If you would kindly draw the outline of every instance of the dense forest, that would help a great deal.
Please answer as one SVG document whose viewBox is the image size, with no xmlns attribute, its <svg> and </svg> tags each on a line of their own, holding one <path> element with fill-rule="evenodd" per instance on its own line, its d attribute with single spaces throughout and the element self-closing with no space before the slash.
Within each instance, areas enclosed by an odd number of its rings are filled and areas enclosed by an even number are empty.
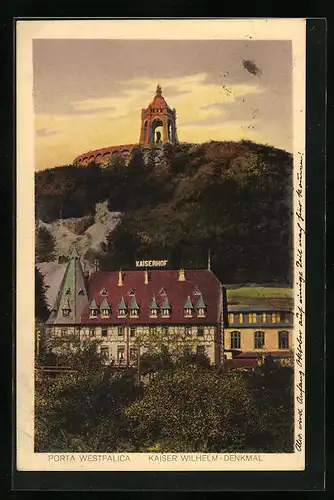
<svg viewBox="0 0 334 500">
<path fill-rule="evenodd" d="M 285 151 L 248 141 L 234 142 L 211 142 L 203 144 L 191 144 L 165 145 L 162 150 L 152 148 L 146 156 L 140 148 L 134 149 L 127 164 L 122 156 L 114 155 L 105 167 L 93 163 L 86 167 L 71 165 L 49 169 L 36 173 L 36 217 L 46 223 L 61 219 L 94 215 L 95 204 L 108 199 L 108 210 L 122 213 L 120 224 L 110 233 L 106 247 L 99 257 L 102 267 L 109 269 L 133 267 L 135 258 L 168 258 L 170 267 L 204 267 L 210 249 L 212 269 L 224 283 L 256 282 L 291 283 L 292 253 L 292 156 Z"/>
<path fill-rule="evenodd" d="M 207 357 L 198 355 L 182 355 L 174 359 L 166 349 L 153 356 L 148 354 L 141 358 L 140 369 L 142 376 L 140 386 L 136 380 L 136 375 L 131 370 L 115 371 L 110 365 L 107 369 L 97 349 L 96 341 L 81 342 L 81 349 L 76 351 L 63 349 L 64 354 L 58 358 L 58 363 L 76 372 L 73 374 L 46 375 L 36 369 L 35 391 L 35 452 L 46 452 L 197 452 L 212 453 L 227 452 L 293 452 L 293 372 L 291 368 L 278 365 L 269 357 L 253 371 L 237 372 L 211 366 Z M 49 357 L 38 361 L 50 365 Z M 78 339 L 72 338 L 71 343 L 76 346 Z M 66 343 L 65 339 L 61 338 L 58 345 Z"/>
</svg>

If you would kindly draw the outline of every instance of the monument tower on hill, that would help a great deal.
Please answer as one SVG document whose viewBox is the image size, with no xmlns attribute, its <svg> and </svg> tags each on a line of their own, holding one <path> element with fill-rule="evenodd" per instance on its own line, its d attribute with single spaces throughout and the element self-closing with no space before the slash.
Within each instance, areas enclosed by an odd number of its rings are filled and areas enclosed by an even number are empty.
<svg viewBox="0 0 334 500">
<path fill-rule="evenodd" d="M 150 146 L 169 143 L 175 145 L 178 141 L 177 137 L 176 116 L 176 109 L 170 108 L 162 94 L 162 90 L 159 84 L 153 99 L 146 109 L 142 109 L 141 116 L 141 126 L 139 143 L 120 145 L 114 145 L 107 147 L 86 152 L 76 157 L 72 163 L 84 166 L 92 162 L 104 164 L 108 162 L 113 154 L 121 154 L 128 159 L 133 148 L 140 146 L 145 149 L 150 147 Z"/>
<path fill-rule="evenodd" d="M 140 145 L 166 143 L 176 144 L 177 140 L 176 117 L 176 110 L 170 108 L 162 95 L 162 90 L 159 84 L 156 89 L 156 93 L 153 100 L 146 109 L 142 109 L 141 122 L 141 130 L 139 143 Z M 161 137 L 161 133 L 157 128 L 162 127 L 162 139 Z"/>
</svg>

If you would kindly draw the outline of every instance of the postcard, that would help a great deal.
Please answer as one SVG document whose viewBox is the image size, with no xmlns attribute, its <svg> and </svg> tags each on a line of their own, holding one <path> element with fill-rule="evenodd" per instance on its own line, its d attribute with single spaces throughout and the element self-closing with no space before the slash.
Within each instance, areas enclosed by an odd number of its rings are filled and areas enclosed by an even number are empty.
<svg viewBox="0 0 334 500">
<path fill-rule="evenodd" d="M 305 467 L 305 194 L 305 95 L 306 19 L 26 20 L 16 22 L 17 130 L 17 292 L 16 377 L 17 397 L 16 459 L 18 471 L 302 471 Z"/>
</svg>

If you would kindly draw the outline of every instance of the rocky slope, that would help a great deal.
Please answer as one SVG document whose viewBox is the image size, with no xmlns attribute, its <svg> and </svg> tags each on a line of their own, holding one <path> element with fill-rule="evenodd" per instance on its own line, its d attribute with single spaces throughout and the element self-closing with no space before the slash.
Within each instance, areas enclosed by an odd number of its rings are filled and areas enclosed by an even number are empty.
<svg viewBox="0 0 334 500">
<path fill-rule="evenodd" d="M 80 218 L 61 219 L 48 224 L 38 220 L 38 226 L 43 226 L 49 230 L 55 240 L 55 262 L 43 262 L 37 265 L 43 275 L 47 289 L 46 294 L 49 307 L 53 305 L 60 284 L 66 268 L 66 262 L 72 251 L 75 244 L 77 251 L 83 262 L 85 270 L 91 271 L 94 265 L 93 260 L 94 253 L 102 251 L 108 235 L 117 225 L 120 219 L 121 212 L 110 212 L 107 207 L 107 202 L 96 204 L 96 211 L 95 216 L 88 216 Z"/>
</svg>

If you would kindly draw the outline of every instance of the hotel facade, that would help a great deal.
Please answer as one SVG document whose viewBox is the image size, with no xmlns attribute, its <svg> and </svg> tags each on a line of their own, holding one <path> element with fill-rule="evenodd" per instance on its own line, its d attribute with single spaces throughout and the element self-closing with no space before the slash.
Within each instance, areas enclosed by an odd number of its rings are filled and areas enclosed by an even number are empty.
<svg viewBox="0 0 334 500">
<path fill-rule="evenodd" d="M 207 355 L 212 364 L 220 365 L 223 355 L 222 351 L 224 296 L 222 284 L 210 270 L 160 270 L 97 271 L 90 276 L 85 276 L 78 256 L 74 254 L 68 264 L 55 303 L 45 327 L 46 338 L 64 339 L 74 337 L 81 339 L 97 339 L 99 347 L 107 362 L 120 366 L 130 366 L 136 364 L 139 355 L 166 346 L 172 352 L 189 352 Z"/>
<path fill-rule="evenodd" d="M 155 352 L 165 346 L 172 353 L 194 353 L 207 355 L 211 363 L 217 366 L 224 364 L 233 368 L 256 365 L 268 353 L 282 363 L 291 363 L 293 347 L 293 313 L 289 308 L 273 307 L 266 305 L 229 305 L 226 300 L 226 293 L 222 284 L 210 269 L 184 270 L 147 269 L 120 271 L 97 271 L 89 276 L 84 272 L 78 255 L 74 254 L 69 261 L 54 305 L 44 330 L 45 338 L 63 340 L 74 338 L 81 340 L 97 340 L 99 349 L 107 362 L 122 367 L 137 365 L 139 356 L 149 351 Z"/>
</svg>

